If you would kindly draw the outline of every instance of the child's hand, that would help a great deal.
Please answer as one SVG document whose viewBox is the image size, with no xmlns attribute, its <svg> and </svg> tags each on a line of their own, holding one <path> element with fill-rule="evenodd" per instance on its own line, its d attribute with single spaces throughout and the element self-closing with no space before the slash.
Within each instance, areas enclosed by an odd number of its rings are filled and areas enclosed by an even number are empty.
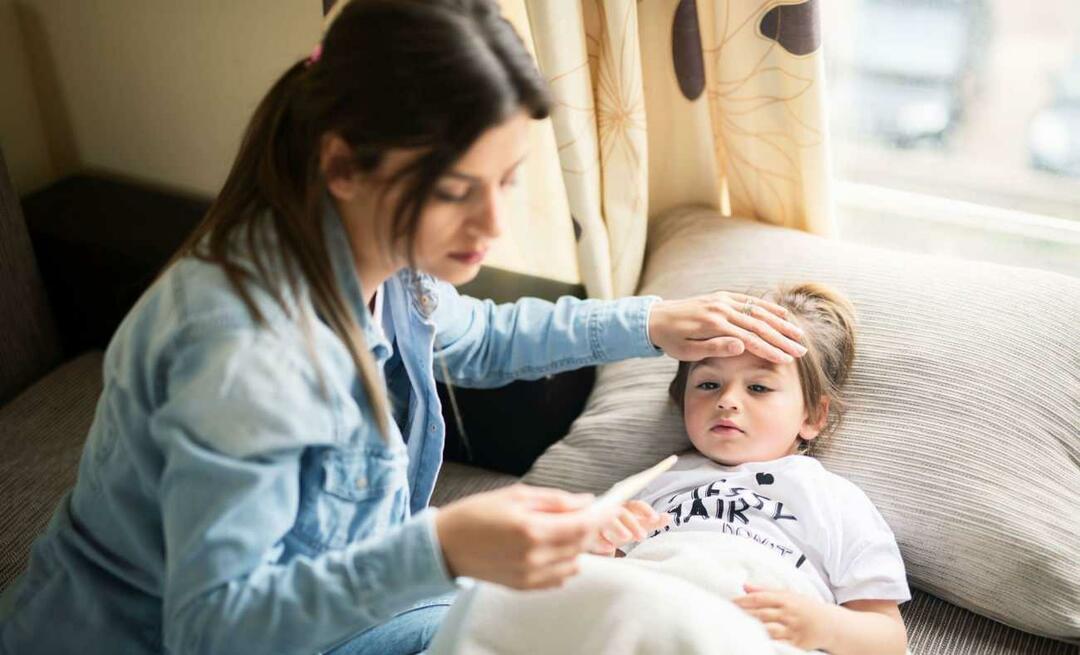
<svg viewBox="0 0 1080 655">
<path fill-rule="evenodd" d="M 733 603 L 763 623 L 771 639 L 788 642 L 796 647 L 806 650 L 819 649 L 824 642 L 824 633 L 829 622 L 828 616 L 831 606 L 823 602 L 785 590 L 770 589 L 744 584 L 746 595 L 733 599 Z"/>
<path fill-rule="evenodd" d="M 642 501 L 632 500 L 626 502 L 609 522 L 601 530 L 590 552 L 599 555 L 612 556 L 619 547 L 628 543 L 645 539 L 649 533 L 665 526 L 671 518 L 669 514 L 659 514 L 650 506 Z"/>
</svg>

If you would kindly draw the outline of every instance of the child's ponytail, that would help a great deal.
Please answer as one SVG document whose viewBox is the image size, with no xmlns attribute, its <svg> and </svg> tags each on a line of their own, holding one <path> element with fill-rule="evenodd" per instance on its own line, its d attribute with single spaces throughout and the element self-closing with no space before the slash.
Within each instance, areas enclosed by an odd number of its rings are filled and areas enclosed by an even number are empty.
<svg viewBox="0 0 1080 655">
<path fill-rule="evenodd" d="M 821 420 L 821 396 L 829 398 L 828 416 L 817 439 L 802 442 L 808 452 L 820 437 L 836 433 L 847 407 L 842 390 L 850 372 L 855 356 L 855 309 L 851 302 L 834 289 L 819 283 L 801 283 L 792 285 L 783 285 L 763 297 L 789 310 L 789 320 L 800 326 L 806 334 L 802 342 L 809 351 L 796 362 L 804 399 L 811 423 Z"/>
</svg>

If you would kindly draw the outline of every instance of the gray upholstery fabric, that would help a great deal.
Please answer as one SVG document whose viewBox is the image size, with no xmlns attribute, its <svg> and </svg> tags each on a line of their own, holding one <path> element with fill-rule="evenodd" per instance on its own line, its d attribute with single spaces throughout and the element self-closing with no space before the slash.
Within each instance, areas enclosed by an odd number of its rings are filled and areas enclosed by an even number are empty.
<svg viewBox="0 0 1080 655">
<path fill-rule="evenodd" d="M 711 211 L 691 209 L 655 224 L 641 290 L 671 299 L 719 289 L 761 291 L 783 281 L 817 280 L 837 287 L 853 300 L 859 313 L 858 352 L 848 388 L 852 408 L 837 437 L 818 446 L 824 466 L 858 484 L 877 505 L 897 535 L 913 586 L 979 613 L 1033 633 L 1080 642 L 1080 345 L 1080 280 L 1045 272 L 871 249 L 750 222 L 723 219 Z M 665 396 L 676 362 L 666 358 L 623 362 L 603 367 L 585 410 L 565 438 L 548 449 L 524 478 L 526 482 L 594 491 L 688 446 L 680 418 Z"/>
<path fill-rule="evenodd" d="M 1080 655 L 1080 646 L 1073 645 L 1019 631 L 955 606 L 924 592 L 914 591 L 912 601 L 901 606 L 901 613 L 908 628 L 910 652 L 914 655 Z"/>
<path fill-rule="evenodd" d="M 0 513 L 0 589 L 4 588 L 25 567 L 32 541 L 43 530 L 60 498 L 73 485 L 83 444 L 91 422 L 102 386 L 102 356 L 100 352 L 90 352 L 63 365 L 39 381 L 0 409 Z"/>
<path fill-rule="evenodd" d="M 445 462 L 439 474 L 430 504 L 437 507 L 442 506 L 456 499 L 482 492 L 496 489 L 516 483 L 519 479 L 515 476 L 452 462 Z"/>
<path fill-rule="evenodd" d="M 6 401 L 58 363 L 60 354 L 58 340 L 35 263 L 32 249 L 16 191 L 12 185 L 3 155 L 0 151 L 0 403 Z"/>
</svg>

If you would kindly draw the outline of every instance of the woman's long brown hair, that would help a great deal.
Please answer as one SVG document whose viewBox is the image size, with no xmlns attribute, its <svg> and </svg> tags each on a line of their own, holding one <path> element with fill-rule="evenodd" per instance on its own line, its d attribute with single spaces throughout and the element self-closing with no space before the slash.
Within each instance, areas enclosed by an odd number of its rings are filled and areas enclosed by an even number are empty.
<svg viewBox="0 0 1080 655">
<path fill-rule="evenodd" d="M 417 148 L 421 154 L 386 183 L 404 185 L 385 246 L 404 238 L 410 263 L 419 216 L 436 182 L 482 133 L 523 108 L 534 118 L 546 118 L 550 104 L 546 86 L 518 35 L 499 13 L 495 0 L 351 0 L 340 12 L 324 38 L 319 59 L 297 61 L 277 81 L 256 108 L 227 179 L 207 214 L 173 259 L 194 256 L 220 266 L 258 324 L 267 323 L 251 295 L 251 284 L 265 288 L 288 315 L 305 325 L 310 315 L 295 316 L 289 306 L 303 297 L 310 297 L 311 307 L 345 345 L 353 361 L 384 438 L 388 435 L 389 402 L 361 329 L 334 276 L 321 225 L 327 186 L 318 160 L 323 135 L 340 135 L 354 151 L 349 170 L 371 173 L 389 148 Z M 266 220 L 275 238 L 262 241 L 255 224 Z"/>
</svg>

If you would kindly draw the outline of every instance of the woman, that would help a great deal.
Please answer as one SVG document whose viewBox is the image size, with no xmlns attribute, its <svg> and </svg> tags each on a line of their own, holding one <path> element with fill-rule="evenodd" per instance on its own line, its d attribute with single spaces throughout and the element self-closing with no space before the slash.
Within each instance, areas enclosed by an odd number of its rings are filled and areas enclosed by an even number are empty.
<svg viewBox="0 0 1080 655">
<path fill-rule="evenodd" d="M 343 9 L 313 56 L 290 67 L 258 106 L 222 191 L 201 226 L 120 326 L 104 358 L 104 387 L 74 488 L 61 502 L 45 535 L 35 543 L 28 570 L 6 595 L 0 615 L 0 644 L 10 652 L 150 653 L 335 652 L 405 653 L 423 650 L 442 616 L 455 576 L 468 576 L 526 589 L 558 585 L 577 570 L 574 562 L 599 528 L 581 496 L 521 485 L 464 499 L 437 510 L 426 508 L 441 460 L 443 429 L 433 371 L 457 384 L 480 386 L 662 351 L 684 360 L 751 350 L 779 359 L 801 354 L 796 331 L 767 305 L 725 294 L 667 303 L 651 297 L 605 301 L 564 298 L 553 304 L 530 298 L 502 307 L 458 295 L 452 285 L 472 279 L 501 225 L 503 196 L 524 156 L 528 121 L 546 116 L 549 104 L 544 85 L 519 39 L 491 1 L 356 0 Z"/>
</svg>

